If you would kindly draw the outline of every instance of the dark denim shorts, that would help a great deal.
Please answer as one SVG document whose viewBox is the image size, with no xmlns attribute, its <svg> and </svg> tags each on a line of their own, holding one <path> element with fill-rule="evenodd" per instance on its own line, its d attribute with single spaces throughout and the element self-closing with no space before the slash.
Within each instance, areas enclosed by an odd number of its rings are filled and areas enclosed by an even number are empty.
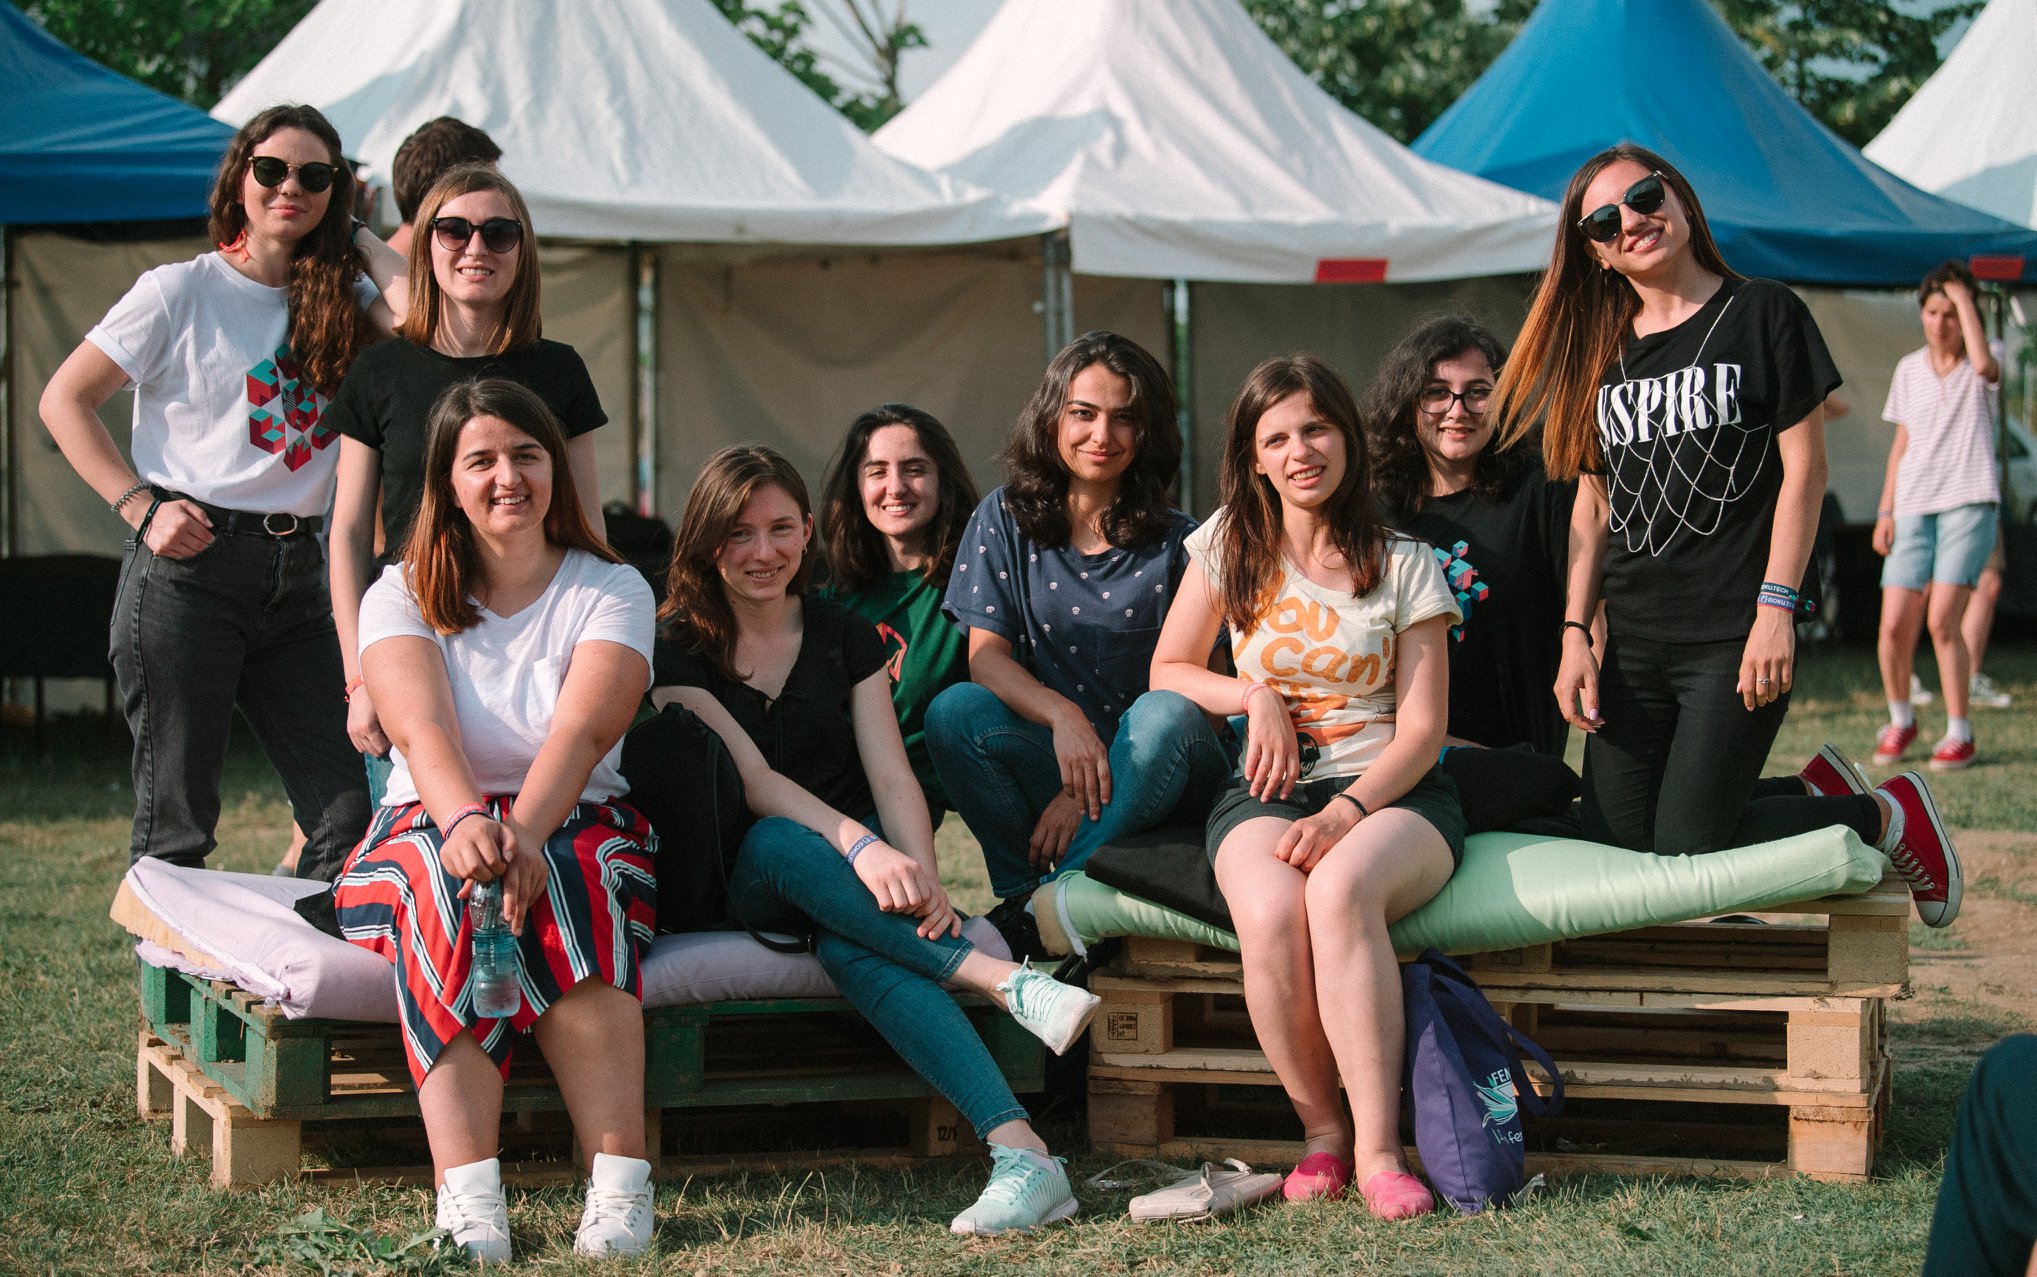
<svg viewBox="0 0 2037 1277">
<path fill-rule="evenodd" d="M 1207 853 L 1213 862 L 1225 838 L 1242 823 L 1260 817 L 1272 817 L 1292 822 L 1319 812 L 1355 781 L 1356 777 L 1336 777 L 1301 782 L 1286 799 L 1263 800 L 1253 797 L 1242 774 L 1236 776 L 1218 797 L 1207 821 L 1205 837 Z M 1455 783 L 1434 765 L 1406 794 L 1387 806 L 1416 813 L 1442 835 L 1453 858 L 1453 868 L 1461 866 L 1467 828 Z"/>
</svg>

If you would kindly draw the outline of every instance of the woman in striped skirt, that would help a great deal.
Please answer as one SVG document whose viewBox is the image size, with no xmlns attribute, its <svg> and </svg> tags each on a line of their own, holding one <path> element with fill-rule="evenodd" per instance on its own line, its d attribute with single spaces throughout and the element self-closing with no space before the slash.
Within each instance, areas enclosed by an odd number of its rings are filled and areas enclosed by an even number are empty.
<svg viewBox="0 0 2037 1277">
<path fill-rule="evenodd" d="M 437 1221 L 478 1259 L 508 1260 L 507 1218 L 495 1152 L 512 1032 L 532 1032 L 557 1079 L 581 1145 L 594 1160 L 576 1251 L 634 1254 L 649 1245 L 652 1217 L 643 1117 L 643 1038 L 638 969 L 656 917 L 651 833 L 642 816 L 620 801 L 619 742 L 649 681 L 654 609 L 649 587 L 590 530 L 575 493 L 562 427 L 540 398 L 514 382 L 491 379 L 455 383 L 435 401 L 428 428 L 422 507 L 402 563 L 388 568 L 361 602 L 361 668 L 395 752 L 391 781 L 376 820 L 335 887 L 342 933 L 395 963 L 404 1040 L 439 1180 Z M 519 936 L 522 1006 L 507 1020 L 475 1014 L 468 895 L 500 879 L 505 920 Z"/>
</svg>

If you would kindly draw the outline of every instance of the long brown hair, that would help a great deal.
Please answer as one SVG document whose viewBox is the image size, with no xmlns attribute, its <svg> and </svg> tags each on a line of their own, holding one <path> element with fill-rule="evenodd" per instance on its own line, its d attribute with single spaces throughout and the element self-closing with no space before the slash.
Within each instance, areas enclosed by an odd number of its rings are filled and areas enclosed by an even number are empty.
<svg viewBox="0 0 2037 1277">
<path fill-rule="evenodd" d="M 1218 533 L 1220 568 L 1218 595 L 1226 625 L 1238 634 L 1251 634 L 1272 599 L 1281 576 L 1282 502 L 1269 477 L 1255 472 L 1257 424 L 1268 410 L 1294 394 L 1307 396 L 1321 420 L 1335 428 L 1345 441 L 1346 470 L 1321 515 L 1334 545 L 1348 566 L 1356 595 L 1368 594 L 1377 587 L 1382 573 L 1381 532 L 1371 495 L 1368 452 L 1351 391 L 1335 371 L 1315 355 L 1305 353 L 1265 359 L 1247 376 L 1230 407 L 1220 473 L 1220 495 L 1224 510 Z"/>
<path fill-rule="evenodd" d="M 429 224 L 447 202 L 478 190 L 500 192 L 524 227 L 512 282 L 505 297 L 503 315 L 489 350 L 495 354 L 525 349 L 535 343 L 541 335 L 541 283 L 538 248 L 528 206 L 516 187 L 491 164 L 472 163 L 456 166 L 441 176 L 424 196 L 409 247 L 409 309 L 396 335 L 418 346 L 430 346 L 442 319 L 444 300 L 432 263 L 434 234 Z"/>
<path fill-rule="evenodd" d="M 1545 465 L 1550 478 L 1570 479 L 1603 463 L 1595 426 L 1595 393 L 1606 366 L 1616 357 L 1641 303 L 1632 283 L 1597 260 L 1579 224 L 1584 193 L 1602 170 L 1623 159 L 1660 174 L 1681 203 L 1690 228 L 1690 248 L 1700 267 L 1729 281 L 1740 278 L 1723 260 L 1691 183 L 1667 160 L 1646 148 L 1624 142 L 1592 156 L 1571 178 L 1561 203 L 1551 264 L 1543 274 L 1511 358 L 1498 380 L 1491 412 L 1497 417 L 1498 446 L 1510 447 L 1542 422 Z"/>
<path fill-rule="evenodd" d="M 716 561 L 744 507 L 759 490 L 774 485 L 792 497 L 805 519 L 812 519 L 807 487 L 795 467 L 781 454 L 765 445 L 739 444 L 723 448 L 710 457 L 691 490 L 675 537 L 667 584 L 667 598 L 658 613 L 672 637 L 697 649 L 733 680 L 742 682 L 745 676 L 735 668 L 736 622 Z M 795 596 L 806 593 L 815 559 L 810 544 L 786 589 Z"/>
<path fill-rule="evenodd" d="M 356 286 L 365 269 L 365 259 L 353 243 L 353 176 L 337 131 L 314 106 L 281 104 L 263 111 L 240 128 L 228 145 L 211 194 L 208 233 L 222 248 L 242 241 L 247 225 L 242 186 L 256 146 L 281 129 L 296 128 L 314 134 L 326 147 L 334 175 L 322 220 L 295 243 L 287 286 L 288 346 L 305 379 L 323 395 L 333 396 L 357 353 L 378 339 L 356 295 Z"/>
<path fill-rule="evenodd" d="M 423 619 L 441 634 L 456 634 L 478 623 L 480 616 L 471 598 L 480 584 L 480 569 L 472 526 L 453 493 L 451 477 L 461 434 L 468 423 L 478 417 L 496 417 L 528 435 L 545 449 L 552 464 L 552 493 L 544 521 L 545 538 L 552 545 L 585 551 L 613 564 L 624 561 L 590 528 L 577 496 L 563 428 L 539 395 L 518 383 L 504 378 L 473 378 L 455 382 L 438 395 L 429 413 L 424 455 L 422 501 L 403 559 Z"/>
<path fill-rule="evenodd" d="M 864 589 L 886 574 L 890 563 L 884 538 L 870 522 L 863 508 L 860 477 L 872 435 L 893 424 L 911 429 L 935 470 L 937 513 L 925 530 L 923 581 L 944 582 L 950 571 L 961 536 L 980 498 L 952 435 L 934 415 L 904 403 L 885 403 L 859 416 L 852 424 L 822 486 L 820 524 L 832 586 L 848 594 Z"/>
<path fill-rule="evenodd" d="M 1008 475 L 1004 501 L 1021 531 L 1039 546 L 1059 548 L 1070 543 L 1072 533 L 1066 503 L 1070 477 L 1059 453 L 1059 424 L 1073 378 L 1089 367 L 1100 365 L 1131 381 L 1134 418 L 1133 457 L 1102 520 L 1102 532 L 1111 545 L 1124 549 L 1146 545 L 1162 536 L 1170 524 L 1169 486 L 1178 475 L 1181 447 L 1172 380 L 1156 358 L 1137 343 L 1110 331 L 1092 330 L 1071 341 L 1051 361 L 1040 384 L 1020 412 L 1002 459 Z"/>
<path fill-rule="evenodd" d="M 1373 490 L 1386 517 L 1407 521 L 1418 515 L 1430 499 L 1431 475 L 1428 456 L 1418 434 L 1419 395 L 1434 380 L 1436 364 L 1477 351 L 1497 374 L 1506 362 L 1503 347 L 1484 325 L 1467 315 L 1443 315 L 1425 320 L 1403 338 L 1385 358 L 1362 399 L 1362 418 L 1373 460 Z M 1489 442 L 1474 461 L 1472 489 L 1481 497 L 1497 502 L 1522 470 L 1522 453 Z"/>
</svg>

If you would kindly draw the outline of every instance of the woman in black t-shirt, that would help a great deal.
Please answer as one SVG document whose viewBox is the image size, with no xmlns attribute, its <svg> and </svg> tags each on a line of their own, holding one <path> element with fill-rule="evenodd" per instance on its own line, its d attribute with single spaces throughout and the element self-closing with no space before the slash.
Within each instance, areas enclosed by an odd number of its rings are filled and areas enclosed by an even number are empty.
<svg viewBox="0 0 2037 1277">
<path fill-rule="evenodd" d="M 1580 481 L 1571 524 L 1561 666 L 1554 688 L 1565 718 L 1587 732 L 1583 818 L 1587 836 L 1661 854 L 1701 854 L 1843 823 L 1885 851 L 1909 881 L 1923 920 L 1942 927 L 1959 911 L 1960 866 L 1922 777 L 1906 773 L 1872 790 L 1830 745 L 1797 779 L 1759 781 L 1794 679 L 1796 588 L 1804 576 L 1826 480 L 1822 401 L 1840 380 L 1807 308 L 1784 286 L 1735 274 L 1720 255 L 1690 183 L 1658 154 L 1625 143 L 1592 157 L 1568 183 L 1553 255 L 1495 398 L 1504 443 L 1519 441 L 1541 419 L 1548 474 Z M 1603 595 L 1609 636 L 1602 666 L 1591 648 L 1589 623 Z"/>
<path fill-rule="evenodd" d="M 342 435 L 329 548 L 330 589 L 348 688 L 348 733 L 356 748 L 373 759 L 386 758 L 390 745 L 363 684 L 357 642 L 359 604 L 380 564 L 400 560 L 421 501 L 425 430 L 431 406 L 442 391 L 457 381 L 483 376 L 507 378 L 535 391 L 562 423 L 582 508 L 591 528 L 603 528 L 592 431 L 607 421 L 585 366 L 570 345 L 540 339 L 538 250 L 527 206 L 517 189 L 491 165 L 469 163 L 447 171 L 425 196 L 410 244 L 408 313 L 394 340 L 369 348 L 355 361 L 327 413 L 327 423 Z M 378 509 L 385 542 L 378 562 L 375 543 Z"/>
<path fill-rule="evenodd" d="M 651 692 L 653 704 L 690 711 L 721 739 L 737 765 L 749 810 L 759 819 L 744 836 L 729 878 L 729 912 L 750 927 L 814 931 L 814 952 L 840 990 L 923 1078 L 955 1104 L 993 1151 L 990 1187 L 951 1225 L 958 1234 L 1029 1228 L 1072 1216 L 1077 1206 L 1060 1161 L 1050 1156 L 974 1028 L 941 984 L 972 991 L 1001 1006 L 1058 1053 L 1075 1043 L 1099 1004 L 1093 995 L 979 950 L 967 939 L 939 877 L 927 804 L 910 767 L 893 710 L 882 642 L 872 626 L 843 605 L 808 594 L 813 523 L 805 484 L 786 459 L 766 447 L 737 445 L 714 454 L 690 494 L 675 543 Z"/>
</svg>

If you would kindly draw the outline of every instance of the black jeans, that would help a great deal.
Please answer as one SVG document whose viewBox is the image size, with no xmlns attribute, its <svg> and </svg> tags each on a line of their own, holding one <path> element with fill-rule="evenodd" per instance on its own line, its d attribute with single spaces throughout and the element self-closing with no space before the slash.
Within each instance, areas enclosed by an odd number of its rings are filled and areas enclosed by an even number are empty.
<svg viewBox="0 0 2037 1277">
<path fill-rule="evenodd" d="M 1933 1217 L 1923 1269 L 1924 1277 L 2022 1277 L 2037 1242 L 2037 1094 L 2028 1083 L 2037 1067 L 2037 1035 L 2018 1035 L 2003 1039 L 1981 1057 L 1961 1102 Z"/>
<path fill-rule="evenodd" d="M 222 771 L 233 709 L 238 706 L 281 778 L 296 821 L 307 834 L 299 875 L 330 880 L 364 832 L 369 814 L 363 769 L 346 733 L 343 669 L 330 607 L 323 550 L 313 535 L 277 539 L 257 532 L 223 533 L 197 555 L 182 560 L 160 557 L 138 542 L 127 549 L 111 628 L 110 657 L 135 745 L 132 772 L 136 801 L 130 857 L 152 856 L 196 868 L 215 845 Z"/>
<path fill-rule="evenodd" d="M 1582 823 L 1586 839 L 1667 855 L 1697 854 L 1769 841 L 1835 825 L 1848 825 L 1871 845 L 1880 835 L 1880 808 L 1871 796 L 1811 797 L 1791 777 L 1762 782 L 1761 772 L 1787 709 L 1788 694 L 1754 711 L 1747 710 L 1736 687 L 1744 639 L 1689 644 L 1617 637 L 1610 642 L 1599 674 L 1600 710 L 1605 726 L 1587 738 L 1584 759 Z"/>
</svg>

